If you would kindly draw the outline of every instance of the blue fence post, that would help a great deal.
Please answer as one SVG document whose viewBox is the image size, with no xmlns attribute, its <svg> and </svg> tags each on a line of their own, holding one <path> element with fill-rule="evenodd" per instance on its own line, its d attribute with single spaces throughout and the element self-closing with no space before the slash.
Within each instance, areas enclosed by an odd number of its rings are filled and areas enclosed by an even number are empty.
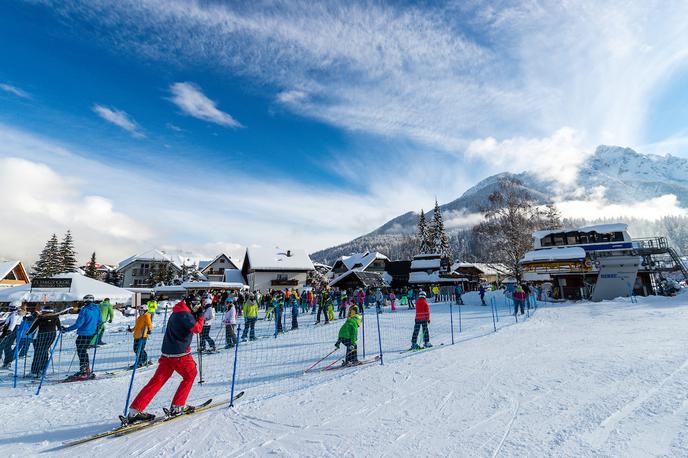
<svg viewBox="0 0 688 458">
<path fill-rule="evenodd" d="M 41 390 L 47 370 L 51 363 L 52 362 L 55 350 L 58 344 L 58 342 L 61 343 L 62 336 L 62 332 L 59 332 L 58 336 L 53 345 L 51 349 L 50 355 L 48 360 L 42 372 L 42 373 L 39 385 L 37 389 L 36 394 L 38 396 Z"/>
<path fill-rule="evenodd" d="M 278 318 L 277 313 L 277 307 L 273 307 L 274 320 L 275 324 L 274 334 L 274 338 L 277 338 L 278 334 L 278 331 L 279 319 L 281 319 L 281 317 Z"/>
<path fill-rule="evenodd" d="M 462 319 L 461 308 L 461 304 L 457 304 L 458 308 L 459 322 L 459 333 L 463 332 L 462 331 Z"/>
<path fill-rule="evenodd" d="M 15 334 L 15 347 L 13 353 L 15 366 L 14 364 L 14 368 L 13 383 L 13 388 L 17 388 L 18 368 L 18 358 L 20 338 L 20 333 L 18 327 L 19 326 L 15 326 L 16 331 Z"/>
<path fill-rule="evenodd" d="M 380 361 L 381 365 L 384 365 L 383 358 L 382 344 L 381 337 L 380 326 L 380 322 L 379 318 L 380 316 L 380 312 L 376 313 L 377 326 L 378 338 L 379 345 Z"/>
<path fill-rule="evenodd" d="M 241 330 L 241 324 L 238 324 L 236 333 L 234 334 L 238 337 L 236 339 L 233 367 L 232 381 L 230 395 L 231 397 L 229 406 L 230 408 L 234 406 L 234 399 L 235 387 L 237 368 L 238 350 L 241 338 L 239 338 Z"/>
<path fill-rule="evenodd" d="M 96 360 L 98 345 L 98 340 L 96 340 L 94 347 L 94 351 L 93 358 L 91 366 L 91 374 L 94 374 L 94 371 Z"/>
<path fill-rule="evenodd" d="M 454 339 L 454 333 L 453 314 L 453 304 L 450 300 L 450 316 L 451 336 L 451 342 L 453 346 L 455 342 Z"/>
<path fill-rule="evenodd" d="M 494 297 L 491 297 L 491 303 L 494 310 L 495 311 L 496 321 L 499 322 L 498 309 L 498 305 L 497 307 L 496 301 Z"/>
<path fill-rule="evenodd" d="M 494 332 L 496 332 L 496 327 L 495 312 L 495 308 L 493 304 L 492 303 L 491 309 L 492 313 L 493 323 Z"/>
</svg>

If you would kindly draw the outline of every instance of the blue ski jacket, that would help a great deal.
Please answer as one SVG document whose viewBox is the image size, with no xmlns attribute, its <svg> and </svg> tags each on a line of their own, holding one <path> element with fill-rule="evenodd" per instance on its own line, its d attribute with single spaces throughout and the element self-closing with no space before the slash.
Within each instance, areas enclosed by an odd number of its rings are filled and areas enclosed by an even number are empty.
<svg viewBox="0 0 688 458">
<path fill-rule="evenodd" d="M 95 335 L 102 321 L 100 307 L 94 303 L 90 303 L 82 307 L 75 323 L 64 330 L 66 332 L 72 331 L 76 329 L 78 336 L 91 336 Z"/>
</svg>

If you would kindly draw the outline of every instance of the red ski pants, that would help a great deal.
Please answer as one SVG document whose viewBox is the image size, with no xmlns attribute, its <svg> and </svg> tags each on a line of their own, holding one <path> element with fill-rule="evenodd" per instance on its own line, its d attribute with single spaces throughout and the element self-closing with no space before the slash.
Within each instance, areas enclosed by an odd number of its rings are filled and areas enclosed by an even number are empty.
<svg viewBox="0 0 688 458">
<path fill-rule="evenodd" d="M 178 358 L 160 357 L 159 364 L 155 373 L 149 382 L 139 393 L 131 404 L 131 408 L 143 412 L 150 402 L 173 374 L 175 372 L 181 375 L 183 379 L 180 384 L 171 403 L 176 406 L 184 406 L 197 374 L 196 364 L 191 354 Z"/>
</svg>

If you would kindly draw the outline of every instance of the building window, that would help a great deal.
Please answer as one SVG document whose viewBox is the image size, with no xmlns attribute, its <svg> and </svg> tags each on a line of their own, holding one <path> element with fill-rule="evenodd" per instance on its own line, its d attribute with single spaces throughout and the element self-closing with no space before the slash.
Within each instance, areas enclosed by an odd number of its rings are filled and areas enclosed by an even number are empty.
<svg viewBox="0 0 688 458">
<path fill-rule="evenodd" d="M 277 273 L 276 280 L 280 281 L 284 281 L 288 280 L 288 275 L 286 274 L 278 274 Z"/>
</svg>

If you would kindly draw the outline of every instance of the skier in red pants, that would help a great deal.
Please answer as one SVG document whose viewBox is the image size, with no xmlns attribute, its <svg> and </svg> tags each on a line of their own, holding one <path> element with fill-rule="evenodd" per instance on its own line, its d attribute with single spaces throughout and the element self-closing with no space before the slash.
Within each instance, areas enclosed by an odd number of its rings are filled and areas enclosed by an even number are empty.
<svg viewBox="0 0 688 458">
<path fill-rule="evenodd" d="M 146 407 L 164 385 L 174 372 L 179 373 L 183 379 L 174 396 L 170 410 L 173 415 L 189 412 L 191 408 L 185 405 L 187 398 L 197 374 L 196 364 L 190 352 L 190 346 L 193 335 L 201 332 L 204 324 L 203 311 L 200 300 L 194 297 L 188 297 L 175 305 L 168 321 L 162 345 L 162 349 L 157 370 L 146 386 L 141 390 L 132 403 L 127 417 L 122 421 L 126 424 L 153 420 L 156 416 L 145 412 Z"/>
</svg>

